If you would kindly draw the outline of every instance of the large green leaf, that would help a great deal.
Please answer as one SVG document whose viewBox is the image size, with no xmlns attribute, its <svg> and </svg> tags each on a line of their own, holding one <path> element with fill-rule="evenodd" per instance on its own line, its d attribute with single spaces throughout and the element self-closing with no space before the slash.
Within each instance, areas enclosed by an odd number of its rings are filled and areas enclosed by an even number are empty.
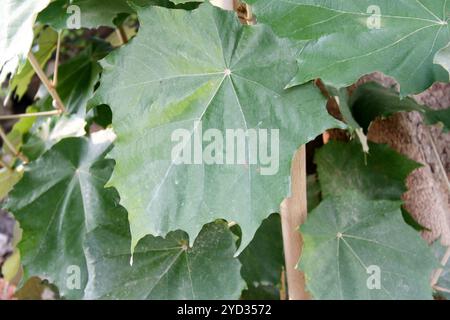
<svg viewBox="0 0 450 320">
<path fill-rule="evenodd" d="M 326 113 L 324 97 L 312 84 L 284 91 L 285 85 L 297 70 L 292 42 L 277 39 L 265 26 L 242 26 L 233 13 L 223 11 L 206 3 L 198 9 L 190 12 L 160 8 L 141 9 L 138 13 L 141 27 L 137 36 L 129 45 L 114 52 L 103 62 L 104 71 L 101 84 L 92 105 L 109 104 L 113 112 L 113 126 L 119 138 L 112 154 L 117 163 L 111 183 L 121 194 L 122 203 L 128 209 L 134 247 L 141 238 L 148 234 L 161 236 L 178 229 L 187 231 L 192 244 L 204 224 L 222 218 L 237 222 L 242 229 L 241 250 L 249 243 L 263 219 L 277 211 L 282 200 L 289 192 L 290 161 L 296 149 L 328 128 L 342 125 Z M 208 129 L 216 129 L 224 136 L 226 130 L 266 129 L 276 139 L 275 130 L 279 130 L 279 158 L 279 170 L 273 175 L 263 175 L 266 165 L 248 162 L 258 154 L 248 148 L 245 161 L 238 165 L 177 164 L 185 152 L 174 151 L 173 134 L 182 129 L 189 134 L 183 146 L 190 146 L 191 137 L 199 134 L 200 126 L 205 133 Z M 210 144 L 203 140 L 203 149 Z M 164 26 L 164 33 L 156 32 Z M 245 137 L 245 143 L 249 143 L 249 137 Z"/>
<path fill-rule="evenodd" d="M 420 167 L 420 165 L 389 148 L 389 146 L 370 143 L 370 154 L 364 154 L 357 143 L 347 143 L 332 141 L 317 151 L 315 158 L 323 197 L 338 195 L 349 190 L 357 190 L 372 199 L 400 200 L 404 192 L 406 192 L 406 179 L 411 172 Z"/>
<path fill-rule="evenodd" d="M 369 200 L 357 192 L 347 192 L 339 196 L 326 199 L 309 215 L 308 221 L 301 228 L 304 239 L 304 248 L 299 266 L 305 273 L 308 289 L 315 299 L 432 299 L 432 290 L 430 284 L 430 276 L 436 266 L 436 262 L 431 251 L 417 233 L 403 222 L 399 202 Z"/>
<path fill-rule="evenodd" d="M 321 78 L 327 83 L 339 88 L 347 86 L 354 82 L 362 75 L 376 71 L 380 71 L 397 79 L 401 86 L 402 95 L 422 92 L 435 81 L 434 60 L 435 53 L 449 43 L 448 11 L 450 7 L 450 3 L 445 0 L 364 0 L 353 1 L 343 0 L 328 1 L 317 0 L 247 0 L 254 8 L 259 21 L 271 25 L 278 35 L 295 39 L 312 40 L 299 55 L 299 71 L 291 84 L 303 83 L 316 78 Z M 377 10 L 380 9 L 380 26 L 376 29 Z"/>
<path fill-rule="evenodd" d="M 224 222 L 217 222 L 205 226 L 197 238 L 193 247 L 189 248 L 189 240 L 187 234 L 181 231 L 171 232 L 166 239 L 148 236 L 142 240 L 136 248 L 133 259 L 134 263 L 130 267 L 130 260 L 131 256 L 129 248 L 131 239 L 126 216 L 122 214 L 110 218 L 109 223 L 98 228 L 89 234 L 87 240 L 89 267 L 89 280 L 86 290 L 86 299 L 201 299 L 205 300 L 216 299 L 238 299 L 245 285 L 240 276 L 240 262 L 233 256 L 236 249 L 234 236 Z"/>
<path fill-rule="evenodd" d="M 443 126 L 444 131 L 450 130 L 450 108 L 439 110 L 434 110 L 431 108 L 423 105 L 419 105 L 416 101 L 409 97 L 401 99 L 399 95 L 394 88 L 386 88 L 376 83 L 368 83 L 359 86 L 353 94 L 350 100 L 350 105 L 354 117 L 363 128 L 367 131 L 372 121 L 379 117 L 387 117 L 397 112 L 407 112 L 416 111 L 422 114 L 424 119 L 425 123 L 432 125 L 437 124 Z"/>
<path fill-rule="evenodd" d="M 19 65 L 19 62 L 25 60 L 27 56 L 33 41 L 33 27 L 37 14 L 45 8 L 49 4 L 50 0 L 1 0 L 0 5 L 1 8 L 0 13 L 0 83 L 3 83 L 9 73 L 14 73 Z"/>
<path fill-rule="evenodd" d="M 113 134 L 109 131 L 103 131 L 94 135 L 91 140 L 84 138 L 71 138 L 63 140 L 57 144 L 36 161 L 31 163 L 27 169 L 21 181 L 16 185 L 11 193 L 6 206 L 19 222 L 24 233 L 23 239 L 19 245 L 26 276 L 36 275 L 45 278 L 58 285 L 62 295 L 71 298 L 78 298 L 82 296 L 84 284 L 87 280 L 86 271 L 86 264 L 83 243 L 86 232 L 94 229 L 104 218 L 103 212 L 110 210 L 118 201 L 116 193 L 103 188 L 111 173 L 113 166 L 113 160 L 104 160 L 104 156 L 110 147 Z M 70 287 L 66 286 L 68 275 L 79 268 L 81 278 L 79 288 Z"/>
</svg>

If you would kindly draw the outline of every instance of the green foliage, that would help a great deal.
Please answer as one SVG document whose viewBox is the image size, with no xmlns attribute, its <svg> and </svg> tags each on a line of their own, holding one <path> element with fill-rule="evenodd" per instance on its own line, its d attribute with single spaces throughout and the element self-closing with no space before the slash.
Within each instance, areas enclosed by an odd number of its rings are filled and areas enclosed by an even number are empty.
<svg viewBox="0 0 450 320">
<path fill-rule="evenodd" d="M 61 51 L 56 90 L 67 111 L 59 115 L 21 118 L 7 135 L 8 141 L 26 157 L 20 157 L 4 143 L 0 155 L 0 199 L 24 229 L 22 237 L 14 235 L 14 253 L 3 268 L 9 281 L 16 276 L 20 261 L 24 268 L 23 288 L 15 293 L 19 299 L 278 299 L 285 292 L 283 239 L 278 206 L 291 193 L 290 168 L 296 150 L 328 129 L 339 128 L 359 137 L 364 149 L 356 142 L 329 142 L 315 152 L 315 166 L 308 162 L 308 221 L 300 228 L 306 244 L 298 267 L 305 272 L 308 289 L 315 299 L 431 299 L 432 291 L 429 280 L 438 263 L 416 230 L 423 230 L 401 206 L 407 176 L 420 165 L 382 145 L 367 143 L 364 134 L 374 119 L 405 111 L 420 111 L 426 124 L 450 128 L 449 109 L 435 110 L 418 104 L 407 95 L 422 92 L 437 80 L 449 82 L 449 3 L 445 0 L 332 0 L 246 0 L 256 14 L 257 25 L 241 25 L 234 12 L 226 12 L 204 1 L 179 0 L 0 0 L 0 82 L 11 75 L 7 91 L 23 101 L 32 100 L 26 112 L 53 111 L 54 99 L 43 86 L 37 89 L 35 71 L 26 58 L 31 48 L 44 73 L 51 79 L 59 31 Z M 242 130 L 246 146 L 242 158 L 227 163 L 226 154 L 219 155 L 211 147 L 227 147 L 226 130 Z M 350 95 L 346 87 L 372 71 L 380 71 L 398 80 L 402 92 L 371 83 L 360 86 Z M 261 159 L 261 154 L 251 148 L 251 130 L 268 133 L 268 155 L 279 156 L 273 171 Z M 437 296 L 448 298 L 448 262 L 434 289 Z M 336 96 L 343 123 L 328 114 L 326 96 Z M 440 261 L 446 249 L 437 243 L 431 247 Z M 325 94 L 312 82 L 322 78 Z M 213 136 L 202 138 L 209 129 L 216 130 Z M 79 30 L 71 23 L 79 17 Z M 235 154 L 239 147 L 229 147 Z"/>
</svg>

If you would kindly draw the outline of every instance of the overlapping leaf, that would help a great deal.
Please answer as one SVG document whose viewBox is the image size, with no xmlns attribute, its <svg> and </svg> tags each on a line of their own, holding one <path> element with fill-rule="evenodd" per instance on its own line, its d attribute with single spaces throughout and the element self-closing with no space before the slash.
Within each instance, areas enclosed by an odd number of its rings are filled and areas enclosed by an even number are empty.
<svg viewBox="0 0 450 320">
<path fill-rule="evenodd" d="M 360 76 L 376 71 L 380 71 L 395 78 L 400 83 L 402 95 L 422 92 L 435 81 L 434 62 L 435 53 L 449 43 L 448 11 L 450 7 L 450 3 L 445 0 L 365 0 L 354 1 L 340 0 L 333 1 L 311 0 L 247 0 L 248 4 L 252 4 L 259 21 L 271 25 L 278 35 L 295 39 L 312 40 L 298 56 L 299 62 L 299 71 L 291 84 L 303 83 L 316 78 L 321 78 L 327 83 L 339 88 L 349 85 L 357 80 Z"/>
<path fill-rule="evenodd" d="M 204 224 L 222 218 L 236 222 L 241 226 L 243 233 L 241 249 L 249 243 L 260 224 L 270 213 L 277 212 L 281 201 L 288 194 L 290 161 L 296 149 L 328 128 L 342 125 L 327 114 L 324 99 L 313 84 L 285 91 L 284 87 L 296 71 L 295 52 L 292 42 L 278 39 L 264 26 L 241 26 L 234 14 L 204 4 L 199 9 L 189 12 L 159 8 L 142 9 L 138 12 L 141 25 L 140 32 L 130 45 L 114 52 L 103 62 L 104 72 L 101 85 L 92 104 L 109 104 L 114 114 L 113 123 L 118 139 L 112 157 L 118 162 L 110 184 L 118 188 L 123 204 L 128 209 L 134 247 L 141 238 L 148 234 L 164 236 L 172 230 L 186 230 L 192 243 Z M 172 135 L 176 129 L 185 129 L 191 138 L 202 126 L 203 130 L 216 129 L 225 136 L 227 130 L 267 129 L 270 133 L 279 129 L 279 166 L 274 175 L 261 175 L 262 164 L 243 163 L 239 165 L 176 164 L 181 157 L 181 151 L 172 156 L 173 146 Z M 247 149 L 246 159 L 256 156 Z M 203 140 L 203 148 L 210 144 Z M 201 151 L 196 155 L 202 157 Z"/>
<path fill-rule="evenodd" d="M 148 236 L 141 241 L 135 250 L 133 259 L 134 263 L 130 267 L 130 260 L 131 256 L 129 246 L 131 239 L 126 216 L 121 214 L 111 218 L 108 224 L 100 227 L 89 234 L 87 240 L 89 266 L 89 280 L 86 290 L 85 298 L 92 299 L 201 299 L 205 300 L 220 299 L 238 299 L 245 285 L 240 276 L 240 262 L 233 256 L 236 249 L 234 236 L 224 222 L 215 222 L 204 227 L 191 249 L 188 245 L 189 241 L 187 234 L 181 231 L 171 232 L 166 239 Z"/>
<path fill-rule="evenodd" d="M 2 0 L 0 3 L 2 10 L 0 10 L 0 84 L 5 80 L 9 73 L 15 73 L 20 61 L 25 61 L 33 41 L 33 26 L 35 22 L 37 14 L 45 8 L 49 4 L 50 0 Z"/>
<path fill-rule="evenodd" d="M 399 202 L 369 200 L 357 192 L 353 191 L 344 193 L 340 196 L 326 199 L 310 214 L 307 223 L 300 228 L 304 239 L 304 248 L 299 266 L 305 273 L 308 289 L 315 299 L 432 299 L 432 290 L 429 282 L 431 273 L 436 266 L 436 262 L 430 250 L 417 232 L 405 224 L 402 218 Z"/>
</svg>

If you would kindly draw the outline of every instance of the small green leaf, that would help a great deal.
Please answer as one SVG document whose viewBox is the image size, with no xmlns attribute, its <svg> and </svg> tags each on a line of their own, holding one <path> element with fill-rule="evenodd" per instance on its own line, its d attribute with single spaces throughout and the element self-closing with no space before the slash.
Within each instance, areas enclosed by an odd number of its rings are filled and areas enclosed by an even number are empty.
<svg viewBox="0 0 450 320">
<path fill-rule="evenodd" d="M 386 88 L 377 83 L 369 82 L 358 87 L 350 99 L 350 105 L 353 115 L 360 125 L 367 131 L 372 121 L 379 117 L 387 117 L 397 112 L 408 112 L 417 111 L 423 115 L 425 123 L 431 125 L 440 124 L 447 133 L 450 129 L 450 108 L 439 110 L 434 110 L 426 106 L 418 104 L 416 101 L 409 97 L 401 99 L 399 95 L 394 88 Z"/>
<path fill-rule="evenodd" d="M 404 192 L 406 192 L 406 179 L 411 172 L 420 167 L 420 165 L 396 152 L 386 145 L 382 145 L 370 143 L 370 154 L 364 154 L 356 143 L 347 143 L 332 141 L 316 152 L 315 161 L 318 167 L 319 179 L 322 191 L 323 197 L 339 195 L 347 190 L 358 190 L 369 198 L 374 199 L 400 200 Z"/>
<path fill-rule="evenodd" d="M 430 276 L 436 265 L 436 261 L 427 245 L 420 237 L 418 233 L 404 223 L 400 209 L 400 202 L 369 200 L 359 192 L 344 192 L 339 196 L 326 199 L 315 209 L 301 229 L 304 240 L 304 247 L 299 266 L 305 273 L 308 291 L 317 299 L 432 299 L 432 289 L 430 285 Z"/>
</svg>

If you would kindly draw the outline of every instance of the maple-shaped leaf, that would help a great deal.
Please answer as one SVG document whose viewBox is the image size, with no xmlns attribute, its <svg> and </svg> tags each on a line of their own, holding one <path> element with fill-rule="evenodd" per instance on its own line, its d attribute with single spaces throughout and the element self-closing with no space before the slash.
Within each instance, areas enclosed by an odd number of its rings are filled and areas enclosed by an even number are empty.
<svg viewBox="0 0 450 320">
<path fill-rule="evenodd" d="M 311 140 L 327 128 L 344 126 L 327 114 L 324 97 L 312 84 L 287 90 L 285 86 L 296 72 L 295 47 L 291 41 L 278 39 L 266 26 L 242 26 L 234 14 L 214 7 L 206 3 L 195 11 L 171 10 L 153 7 L 138 10 L 141 29 L 130 44 L 110 54 L 103 62 L 104 71 L 101 84 L 91 105 L 108 104 L 114 113 L 113 126 L 118 136 L 117 142 L 111 155 L 117 163 L 110 185 L 115 186 L 121 195 L 122 204 L 128 209 L 133 241 L 132 248 L 146 235 L 165 236 L 169 231 L 186 230 L 192 244 L 203 225 L 219 218 L 237 222 L 242 230 L 241 250 L 249 243 L 260 224 L 268 215 L 279 210 L 279 204 L 289 193 L 289 180 L 291 159 L 299 146 Z M 235 140 L 234 133 L 241 137 Z"/>
<path fill-rule="evenodd" d="M 328 1 L 318 0 L 247 0 L 253 7 L 259 22 L 270 24 L 278 35 L 295 39 L 311 40 L 308 45 L 298 54 L 299 70 L 291 84 L 304 83 L 312 79 L 320 78 L 326 83 L 338 88 L 350 85 L 363 75 L 376 71 L 380 71 L 394 78 L 400 83 L 402 96 L 425 91 L 437 78 L 433 62 L 436 52 L 450 42 L 450 36 L 448 23 L 450 4 L 447 0 L 368 0 L 349 1 L 345 0 Z"/>
<path fill-rule="evenodd" d="M 404 223 L 400 209 L 400 202 L 380 200 L 369 200 L 357 191 L 348 191 L 336 197 L 327 198 L 310 214 L 307 221 L 301 228 L 304 241 L 304 247 L 298 268 L 305 272 L 307 288 L 315 299 L 432 299 L 432 291 L 430 277 L 437 264 L 429 247 L 420 237 L 418 233 Z"/>
</svg>

